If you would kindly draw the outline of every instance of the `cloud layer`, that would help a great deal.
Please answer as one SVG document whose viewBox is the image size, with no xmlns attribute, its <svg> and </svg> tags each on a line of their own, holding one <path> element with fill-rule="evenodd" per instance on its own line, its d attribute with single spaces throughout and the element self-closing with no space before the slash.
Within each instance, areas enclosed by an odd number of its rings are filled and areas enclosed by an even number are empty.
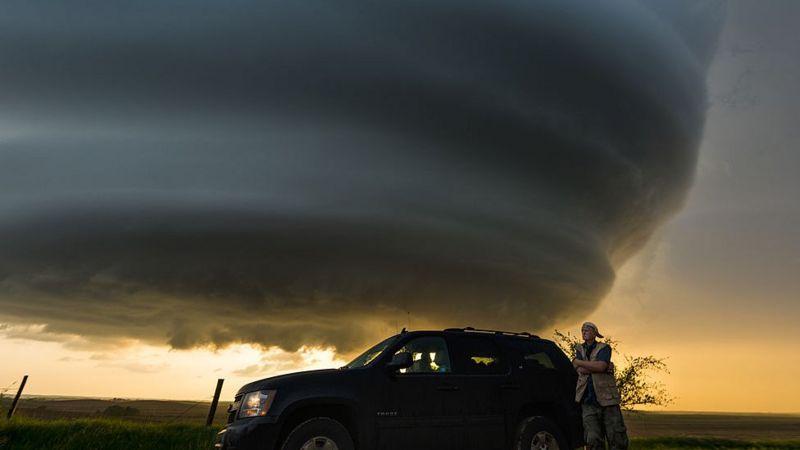
<svg viewBox="0 0 800 450">
<path fill-rule="evenodd" d="M 534 330 L 591 313 L 613 281 L 615 268 L 642 245 L 657 226 L 679 208 L 692 179 L 705 108 L 704 75 L 721 19 L 719 3 L 543 1 L 506 0 L 493 2 L 439 0 L 378 4 L 314 2 L 145 2 L 12 2 L 0 22 L 0 247 L 0 321 L 46 324 L 45 331 L 99 338 L 135 338 L 180 348 L 246 341 L 296 350 L 304 345 L 333 345 L 346 354 L 410 315 L 418 325 L 495 327 Z"/>
</svg>

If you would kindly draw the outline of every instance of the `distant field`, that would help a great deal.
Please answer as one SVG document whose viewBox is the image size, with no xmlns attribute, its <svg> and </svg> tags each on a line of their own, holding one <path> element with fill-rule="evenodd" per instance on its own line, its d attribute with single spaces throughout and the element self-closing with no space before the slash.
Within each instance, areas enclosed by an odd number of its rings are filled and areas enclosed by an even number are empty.
<svg viewBox="0 0 800 450">
<path fill-rule="evenodd" d="M 792 441 L 757 441 L 731 440 L 715 438 L 632 438 L 630 450 L 699 450 L 703 449 L 736 450 L 795 450 L 800 449 L 800 440 Z"/>
<path fill-rule="evenodd" d="M 209 406 L 207 402 L 107 399 L 63 399 L 43 397 L 22 399 L 15 422 L 8 423 L 0 419 L 0 450 L 31 450 L 35 449 L 74 450 L 92 449 L 103 450 L 186 449 L 210 449 L 213 437 L 225 419 L 228 402 L 222 401 L 217 412 L 214 429 L 203 426 Z M 643 412 L 626 414 L 626 421 L 632 441 L 631 449 L 800 449 L 800 415 L 757 414 L 664 413 Z M 9 402 L 4 398 L 2 410 L 6 410 Z M 108 414 L 121 414 L 132 414 L 109 418 Z"/>
<path fill-rule="evenodd" d="M 800 415 L 790 414 L 737 414 L 715 413 L 666 413 L 638 412 L 624 415 L 630 436 L 643 437 L 670 436 L 675 437 L 698 437 L 751 440 L 789 440 L 800 441 Z M 792 448 L 800 449 L 800 445 Z"/>
<path fill-rule="evenodd" d="M 109 412 L 115 412 L 108 409 L 115 406 L 117 410 L 128 408 L 128 412 L 135 412 L 135 414 L 119 415 L 112 414 L 110 418 L 123 418 L 129 421 L 153 423 L 185 423 L 204 424 L 210 407 L 210 402 L 177 401 L 165 400 L 94 399 L 81 398 L 34 397 L 22 399 L 17 411 L 17 416 L 21 417 L 43 419 L 68 419 L 109 418 Z M 227 417 L 226 409 L 231 401 L 220 400 L 215 418 L 215 423 L 224 424 Z M 2 410 L 6 411 L 10 401 L 4 398 Z"/>
</svg>

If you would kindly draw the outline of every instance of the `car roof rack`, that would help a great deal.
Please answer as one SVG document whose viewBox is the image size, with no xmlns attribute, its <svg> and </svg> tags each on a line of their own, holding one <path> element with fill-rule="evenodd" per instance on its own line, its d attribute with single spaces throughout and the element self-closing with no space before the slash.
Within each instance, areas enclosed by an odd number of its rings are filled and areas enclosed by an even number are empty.
<svg viewBox="0 0 800 450">
<path fill-rule="evenodd" d="M 485 329 L 479 329 L 471 327 L 466 327 L 462 328 L 448 328 L 443 331 L 456 332 L 468 332 L 483 333 L 499 335 L 516 336 L 526 337 L 535 339 L 539 339 L 539 336 L 532 334 L 528 332 L 514 332 L 497 330 Z"/>
</svg>

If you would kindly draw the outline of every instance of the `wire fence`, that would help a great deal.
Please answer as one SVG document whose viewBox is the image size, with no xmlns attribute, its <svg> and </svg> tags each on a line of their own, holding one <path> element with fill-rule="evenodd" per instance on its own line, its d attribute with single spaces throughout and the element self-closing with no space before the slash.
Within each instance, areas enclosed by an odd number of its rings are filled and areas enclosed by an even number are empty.
<svg viewBox="0 0 800 450">
<path fill-rule="evenodd" d="M 115 398 L 110 399 L 94 398 L 56 398 L 44 396 L 24 396 L 18 379 L 11 381 L 8 385 L 0 387 L 0 412 L 9 419 L 15 414 L 40 419 L 107 418 L 130 420 L 138 422 L 166 424 L 187 423 L 197 423 L 201 421 L 209 426 L 215 421 L 223 420 L 228 416 L 225 406 L 219 407 L 219 396 L 223 380 L 219 379 L 214 393 L 199 400 L 187 401 L 155 400 Z M 19 396 L 16 405 L 12 402 L 12 398 Z"/>
</svg>

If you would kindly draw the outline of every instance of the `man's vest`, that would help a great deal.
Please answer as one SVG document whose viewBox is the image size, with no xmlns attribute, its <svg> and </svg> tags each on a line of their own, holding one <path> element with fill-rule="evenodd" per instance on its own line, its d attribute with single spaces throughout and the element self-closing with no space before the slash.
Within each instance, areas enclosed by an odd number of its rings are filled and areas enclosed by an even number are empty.
<svg viewBox="0 0 800 450">
<path fill-rule="evenodd" d="M 608 406 L 620 404 L 620 394 L 613 374 L 608 372 L 601 373 L 579 374 L 576 390 L 575 402 L 581 402 L 591 375 L 594 389 L 598 403 L 602 406 Z M 576 344 L 576 352 L 582 360 L 597 361 L 597 355 L 602 348 L 606 347 L 607 344 L 598 342 L 588 358 L 585 352 L 584 346 L 580 344 Z"/>
</svg>

